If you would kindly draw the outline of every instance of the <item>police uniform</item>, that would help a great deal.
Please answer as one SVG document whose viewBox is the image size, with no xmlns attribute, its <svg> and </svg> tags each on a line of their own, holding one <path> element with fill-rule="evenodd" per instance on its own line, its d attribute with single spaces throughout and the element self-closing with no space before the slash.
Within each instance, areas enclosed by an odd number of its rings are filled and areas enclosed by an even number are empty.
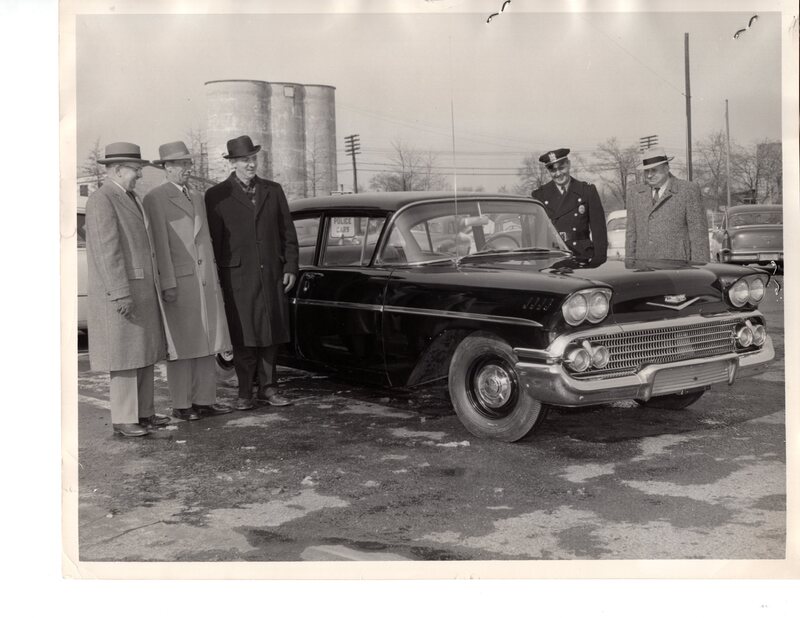
<svg viewBox="0 0 800 618">
<path fill-rule="evenodd" d="M 597 190 L 594 185 L 571 177 L 566 192 L 563 196 L 554 180 L 550 181 L 532 192 L 532 197 L 541 202 L 559 234 L 571 251 L 581 260 L 590 260 L 594 264 L 601 264 L 606 260 L 607 248 L 607 233 L 605 216 Z M 555 151 L 551 151 L 539 158 L 545 164 L 566 158 L 569 149 L 560 149 Z"/>
</svg>

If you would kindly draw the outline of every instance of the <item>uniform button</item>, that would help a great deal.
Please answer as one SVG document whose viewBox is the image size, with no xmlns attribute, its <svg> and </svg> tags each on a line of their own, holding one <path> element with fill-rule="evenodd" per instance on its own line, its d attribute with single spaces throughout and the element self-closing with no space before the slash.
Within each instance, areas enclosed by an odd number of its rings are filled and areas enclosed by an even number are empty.
<svg viewBox="0 0 800 618">
<path fill-rule="evenodd" d="M 571 228 L 574 230 L 572 231 L 576 231 L 577 228 L 575 227 Z"/>
<path fill-rule="evenodd" d="M 546 205 L 550 204 L 549 203 L 549 201 L 545 200 L 544 203 Z"/>
<path fill-rule="evenodd" d="M 575 245 L 578 243 L 575 241 L 574 240 L 572 244 Z"/>
</svg>

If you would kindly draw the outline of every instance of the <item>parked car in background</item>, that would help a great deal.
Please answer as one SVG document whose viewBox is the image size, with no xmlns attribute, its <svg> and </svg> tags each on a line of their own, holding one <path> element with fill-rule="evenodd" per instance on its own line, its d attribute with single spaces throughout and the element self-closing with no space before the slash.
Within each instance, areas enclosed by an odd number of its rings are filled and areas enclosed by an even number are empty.
<svg viewBox="0 0 800 618">
<path fill-rule="evenodd" d="M 610 212 L 607 217 L 606 223 L 607 227 L 607 236 L 608 240 L 607 255 L 608 259 L 625 259 L 625 253 L 626 229 L 627 211 L 624 209 Z"/>
<path fill-rule="evenodd" d="M 78 296 L 77 303 L 77 323 L 78 331 L 85 333 L 87 329 L 87 297 L 88 293 L 87 282 L 87 268 L 86 245 L 85 220 L 85 206 L 87 197 L 82 196 L 78 196 L 77 221 L 77 292 Z"/>
<path fill-rule="evenodd" d="M 710 245 L 712 260 L 720 262 L 740 264 L 757 264 L 766 265 L 774 262 L 781 270 L 783 266 L 783 225 L 782 206 L 775 204 L 736 205 L 728 209 L 719 228 L 713 234 Z"/>
<path fill-rule="evenodd" d="M 281 351 L 281 364 L 338 372 L 359 380 L 405 388 L 441 379 L 446 380 L 452 404 L 465 429 L 477 436 L 511 442 L 523 438 L 543 421 L 549 405 L 576 407 L 632 399 L 643 405 L 677 409 L 693 404 L 712 384 L 730 384 L 745 375 L 761 371 L 774 354 L 763 316 L 757 309 L 770 276 L 756 269 L 725 264 L 696 265 L 683 262 L 612 260 L 591 269 L 576 261 L 555 230 L 541 205 L 533 199 L 499 194 L 459 194 L 402 192 L 359 194 L 302 199 L 289 204 L 297 229 L 320 227 L 315 245 L 300 246 L 300 273 L 290 296 L 291 340 Z M 442 242 L 447 230 L 470 241 Z"/>
</svg>

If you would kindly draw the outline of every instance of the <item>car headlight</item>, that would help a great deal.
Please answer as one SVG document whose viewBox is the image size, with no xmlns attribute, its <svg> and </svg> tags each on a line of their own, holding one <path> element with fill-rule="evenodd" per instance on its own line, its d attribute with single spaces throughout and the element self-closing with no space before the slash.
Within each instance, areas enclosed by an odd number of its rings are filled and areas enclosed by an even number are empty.
<svg viewBox="0 0 800 618">
<path fill-rule="evenodd" d="M 736 307 L 742 307 L 747 304 L 756 305 L 764 298 L 766 286 L 766 275 L 748 275 L 737 280 L 728 290 L 728 297 L 731 303 Z"/>
<path fill-rule="evenodd" d="M 587 302 L 588 315 L 587 318 L 591 323 L 596 323 L 602 320 L 607 316 L 609 309 L 609 300 L 607 295 L 599 291 L 596 291 L 588 297 Z"/>
<path fill-rule="evenodd" d="M 611 290 L 606 288 L 591 288 L 573 293 L 565 300 L 562 306 L 562 313 L 566 322 L 572 326 L 576 326 L 587 320 L 592 323 L 598 323 L 607 317 L 610 307 Z"/>
<path fill-rule="evenodd" d="M 587 301 L 585 296 L 581 294 L 575 294 L 568 299 L 563 305 L 562 310 L 564 317 L 568 324 L 573 325 L 577 325 L 581 323 L 586 319 L 588 312 Z"/>
</svg>

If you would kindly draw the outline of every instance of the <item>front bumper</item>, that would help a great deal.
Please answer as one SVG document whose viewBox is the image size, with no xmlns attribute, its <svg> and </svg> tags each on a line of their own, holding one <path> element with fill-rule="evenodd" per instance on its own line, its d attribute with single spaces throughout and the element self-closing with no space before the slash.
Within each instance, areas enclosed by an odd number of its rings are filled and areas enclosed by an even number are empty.
<svg viewBox="0 0 800 618">
<path fill-rule="evenodd" d="M 520 361 L 515 366 L 523 386 L 537 401 L 567 407 L 573 407 L 607 403 L 627 399 L 640 399 L 646 401 L 655 396 L 678 393 L 721 383 L 732 384 L 737 379 L 762 372 L 768 362 L 774 358 L 772 339 L 768 336 L 764 344 L 759 350 L 746 353 L 732 353 L 716 356 L 663 364 L 651 364 L 630 376 L 584 380 L 577 380 L 570 376 L 561 364 L 542 364 Z"/>
</svg>

